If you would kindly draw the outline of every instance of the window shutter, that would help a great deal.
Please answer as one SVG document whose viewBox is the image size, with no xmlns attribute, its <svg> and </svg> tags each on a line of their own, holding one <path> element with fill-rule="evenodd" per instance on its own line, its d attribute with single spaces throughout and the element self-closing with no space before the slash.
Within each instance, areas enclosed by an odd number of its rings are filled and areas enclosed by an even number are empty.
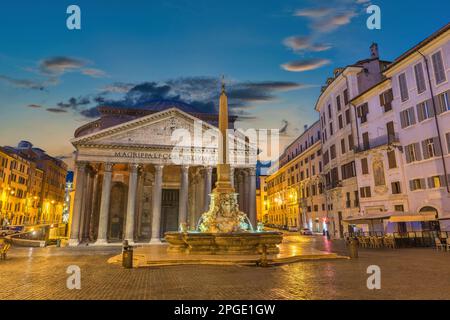
<svg viewBox="0 0 450 320">
<path fill-rule="evenodd" d="M 435 156 L 441 156 L 442 154 L 441 145 L 440 147 L 439 139 L 438 137 L 434 137 L 433 140 L 434 148 L 435 152 Z"/>
<path fill-rule="evenodd" d="M 412 191 L 414 191 L 415 190 L 414 185 L 414 180 L 410 180 L 409 183 L 411 192 Z"/>
<path fill-rule="evenodd" d="M 430 117 L 434 117 L 434 114 L 433 103 L 432 99 L 428 99 L 430 100 L 425 101 L 425 104 L 428 112 L 428 116 Z"/>
<path fill-rule="evenodd" d="M 421 178 L 423 179 L 420 179 L 420 188 L 422 189 L 426 189 L 426 183 L 425 185 L 426 181 L 425 178 Z"/>
<path fill-rule="evenodd" d="M 380 106 L 384 106 L 385 104 L 385 102 L 384 93 L 383 93 L 379 95 L 380 102 Z"/>
<path fill-rule="evenodd" d="M 417 87 L 418 93 L 421 93 L 425 91 L 426 89 L 424 75 L 423 70 L 422 63 L 418 63 L 414 68 L 416 80 Z"/>
<path fill-rule="evenodd" d="M 424 105 L 423 104 L 419 104 L 415 107 L 417 108 L 418 121 L 421 122 L 424 120 L 425 120 L 424 107 Z"/>
<path fill-rule="evenodd" d="M 412 107 L 408 109 L 409 117 L 410 117 L 410 121 L 411 123 L 410 124 L 412 125 L 416 123 L 414 108 Z"/>
<path fill-rule="evenodd" d="M 422 147 L 423 157 L 425 160 L 429 158 L 430 156 L 428 152 L 427 144 L 427 140 L 423 140 L 425 141 L 422 141 Z"/>
<path fill-rule="evenodd" d="M 439 84 L 445 81 L 446 80 L 442 57 L 441 52 L 436 52 L 432 57 L 433 66 L 434 70 L 436 84 Z"/>
<path fill-rule="evenodd" d="M 407 163 L 411 163 L 411 159 L 410 152 L 411 147 L 409 144 L 407 147 L 406 145 L 405 152 L 406 150 L 405 154 L 406 160 Z"/>
<path fill-rule="evenodd" d="M 401 99 L 403 102 L 409 99 L 407 84 L 406 76 L 404 73 L 399 76 L 399 82 L 401 97 Z"/>
<path fill-rule="evenodd" d="M 403 111 L 400 113 L 401 123 L 401 127 L 404 128 L 408 125 L 406 125 L 406 121 L 405 117 L 406 115 L 405 111 Z"/>
<path fill-rule="evenodd" d="M 429 177 L 427 178 L 428 182 L 428 188 L 432 189 L 433 188 L 435 187 L 434 182 L 434 181 L 433 177 Z"/>
<path fill-rule="evenodd" d="M 414 146 L 416 159 L 417 161 L 421 161 L 422 160 L 422 156 L 420 150 L 420 143 L 415 143 Z"/>
</svg>

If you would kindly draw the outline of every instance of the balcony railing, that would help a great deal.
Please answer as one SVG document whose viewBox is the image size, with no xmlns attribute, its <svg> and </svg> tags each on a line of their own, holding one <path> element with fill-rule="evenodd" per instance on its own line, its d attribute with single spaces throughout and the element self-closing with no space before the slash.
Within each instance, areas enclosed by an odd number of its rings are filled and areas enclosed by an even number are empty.
<svg viewBox="0 0 450 320">
<path fill-rule="evenodd" d="M 398 133 L 394 133 L 396 134 L 392 134 L 379 136 L 373 139 L 369 140 L 368 144 L 364 144 L 360 146 L 355 147 L 355 151 L 357 152 L 361 152 L 369 150 L 380 147 L 381 146 L 390 145 L 394 143 L 398 143 L 399 141 L 399 137 Z"/>
</svg>

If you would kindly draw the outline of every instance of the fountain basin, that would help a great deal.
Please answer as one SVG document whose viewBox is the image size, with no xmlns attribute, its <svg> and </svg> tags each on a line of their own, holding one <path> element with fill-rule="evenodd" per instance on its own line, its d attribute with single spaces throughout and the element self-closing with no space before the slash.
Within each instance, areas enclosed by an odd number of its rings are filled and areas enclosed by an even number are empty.
<svg viewBox="0 0 450 320">
<path fill-rule="evenodd" d="M 246 232 L 224 233 L 176 232 L 166 232 L 165 239 L 169 244 L 168 253 L 203 254 L 232 255 L 248 255 L 261 254 L 265 245 L 267 249 L 267 254 L 278 254 L 279 250 L 278 245 L 281 244 L 283 237 L 281 232 Z"/>
</svg>

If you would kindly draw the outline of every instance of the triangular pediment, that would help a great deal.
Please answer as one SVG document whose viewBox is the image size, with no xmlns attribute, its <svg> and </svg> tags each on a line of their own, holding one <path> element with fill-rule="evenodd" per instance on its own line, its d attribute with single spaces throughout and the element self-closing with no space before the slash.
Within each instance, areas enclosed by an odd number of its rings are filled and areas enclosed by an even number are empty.
<svg viewBox="0 0 450 320">
<path fill-rule="evenodd" d="M 91 134 L 74 139 L 72 142 L 75 146 L 80 145 L 131 145 L 172 146 L 177 143 L 174 137 L 179 136 L 181 130 L 193 136 L 195 129 L 203 133 L 208 130 L 211 132 L 218 132 L 217 128 L 199 119 L 176 108 L 172 108 L 166 110 L 108 128 Z"/>
</svg>

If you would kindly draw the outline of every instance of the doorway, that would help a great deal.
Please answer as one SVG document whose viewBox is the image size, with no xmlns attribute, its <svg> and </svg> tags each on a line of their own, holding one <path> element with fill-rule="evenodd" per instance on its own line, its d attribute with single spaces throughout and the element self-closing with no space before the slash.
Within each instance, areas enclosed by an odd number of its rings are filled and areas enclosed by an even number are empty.
<svg viewBox="0 0 450 320">
<path fill-rule="evenodd" d="M 161 238 L 164 238 L 164 233 L 170 231 L 178 231 L 178 222 L 179 200 L 179 190 L 175 189 L 162 189 L 161 216 Z"/>
</svg>

